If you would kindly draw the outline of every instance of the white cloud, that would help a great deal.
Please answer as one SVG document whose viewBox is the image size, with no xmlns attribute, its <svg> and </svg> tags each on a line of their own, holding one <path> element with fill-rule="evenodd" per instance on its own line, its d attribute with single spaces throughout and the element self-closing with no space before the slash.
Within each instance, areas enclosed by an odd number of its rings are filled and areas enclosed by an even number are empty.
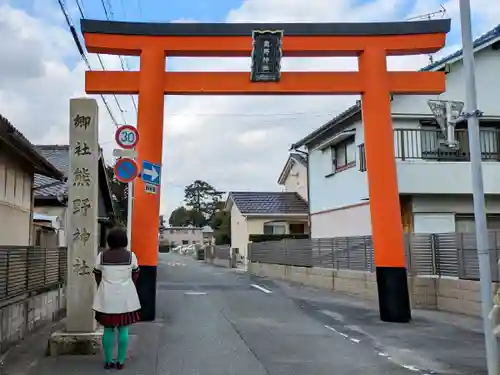
<svg viewBox="0 0 500 375">
<path fill-rule="evenodd" d="M 168 213 L 182 200 L 182 187 L 195 179 L 205 179 L 221 190 L 277 190 L 276 180 L 286 158 L 289 145 L 321 125 L 335 114 L 352 104 L 357 98 L 353 96 L 307 97 L 234 97 L 172 96 L 165 99 L 165 112 L 162 203 L 162 213 Z M 53 4 L 47 3 L 32 16 L 0 0 L 0 38 L 2 42 L 2 55 L 0 59 L 0 112 L 6 116 L 35 143 L 67 143 L 68 98 L 84 94 L 84 64 L 80 61 L 71 36 Z M 373 0 L 363 5 L 358 0 L 246 0 L 239 8 L 231 10 L 226 19 L 230 22 L 299 21 L 318 22 L 352 22 L 398 20 L 439 9 L 439 0 Z M 249 59 L 204 59 L 176 58 L 167 60 L 168 70 L 249 71 Z M 356 59 L 351 58 L 319 59 L 284 59 L 283 68 L 288 71 L 309 70 L 357 70 Z M 482 32 L 500 21 L 500 5 L 490 0 L 471 0 L 476 18 L 475 31 Z M 100 138 L 107 156 L 111 155 L 114 128 L 104 107 L 100 105 L 101 123 Z M 388 64 L 391 70 L 410 70 L 427 64 L 428 56 L 390 58 Z M 135 125 L 137 119 L 129 96 L 120 98 L 126 121 Z M 455 33 L 459 23 L 457 0 L 450 0 L 445 5 L 452 19 Z M 114 56 L 101 56 L 107 70 L 120 69 L 120 61 Z M 118 121 L 123 121 L 112 96 L 108 100 Z M 137 58 L 127 60 L 132 69 L 137 70 L 138 62 Z M 91 56 L 91 64 L 96 69 L 101 67 L 95 56 Z M 188 15 L 178 22 L 192 21 Z"/>
</svg>

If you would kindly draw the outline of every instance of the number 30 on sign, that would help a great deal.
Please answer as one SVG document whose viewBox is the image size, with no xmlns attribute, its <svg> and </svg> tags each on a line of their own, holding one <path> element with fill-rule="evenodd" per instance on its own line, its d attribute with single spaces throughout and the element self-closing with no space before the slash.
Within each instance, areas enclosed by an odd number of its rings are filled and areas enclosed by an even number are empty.
<svg viewBox="0 0 500 375">
<path fill-rule="evenodd" d="M 123 125 L 118 128 L 115 134 L 115 139 L 117 143 L 121 148 L 126 149 L 133 149 L 137 144 L 139 140 L 139 134 L 136 128 L 130 125 Z"/>
</svg>

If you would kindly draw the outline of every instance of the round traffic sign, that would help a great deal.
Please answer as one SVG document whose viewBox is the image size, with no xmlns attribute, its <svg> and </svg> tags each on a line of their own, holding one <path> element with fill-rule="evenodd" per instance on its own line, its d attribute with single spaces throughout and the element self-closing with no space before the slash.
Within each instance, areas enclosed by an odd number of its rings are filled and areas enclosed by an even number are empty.
<svg viewBox="0 0 500 375">
<path fill-rule="evenodd" d="M 133 159 L 127 158 L 121 158 L 115 163 L 114 170 L 115 176 L 117 180 L 121 182 L 126 183 L 133 181 L 137 177 L 138 173 L 138 167 L 136 163 Z"/>
<path fill-rule="evenodd" d="M 130 149 L 135 148 L 139 140 L 139 134 L 136 128 L 130 125 L 123 125 L 118 128 L 115 134 L 115 140 L 119 146 L 125 149 Z"/>
</svg>

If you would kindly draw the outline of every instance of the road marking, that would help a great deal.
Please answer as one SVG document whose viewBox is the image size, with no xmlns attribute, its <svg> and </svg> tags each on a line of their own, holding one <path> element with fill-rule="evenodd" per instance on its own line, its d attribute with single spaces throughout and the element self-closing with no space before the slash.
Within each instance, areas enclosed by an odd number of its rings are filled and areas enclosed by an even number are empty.
<svg viewBox="0 0 500 375">
<path fill-rule="evenodd" d="M 169 261 L 171 262 L 166 263 L 166 265 L 174 267 L 178 266 L 182 266 L 182 267 L 186 266 L 186 264 L 174 261 Z"/>
<path fill-rule="evenodd" d="M 328 325 L 325 325 L 324 327 L 340 335 L 346 339 L 349 339 L 351 342 L 356 343 L 356 344 L 361 342 L 361 340 L 349 337 L 348 335 L 343 333 Z"/>
<path fill-rule="evenodd" d="M 251 286 L 267 294 L 271 294 L 273 292 L 256 284 L 251 284 Z"/>
<path fill-rule="evenodd" d="M 190 291 L 188 291 L 183 294 L 188 295 L 205 295 L 208 293 L 204 292 Z"/>
</svg>

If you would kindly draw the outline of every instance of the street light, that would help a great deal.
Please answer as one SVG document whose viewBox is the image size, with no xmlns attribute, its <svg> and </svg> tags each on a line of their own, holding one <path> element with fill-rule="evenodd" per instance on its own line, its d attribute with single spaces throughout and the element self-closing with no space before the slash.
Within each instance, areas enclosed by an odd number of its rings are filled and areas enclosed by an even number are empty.
<svg viewBox="0 0 500 375">
<path fill-rule="evenodd" d="M 480 284 L 482 304 L 482 312 L 487 361 L 488 375 L 497 375 L 499 371 L 498 353 L 496 337 L 494 336 L 492 322 L 487 318 L 492 308 L 492 289 L 488 234 L 486 217 L 480 142 L 479 124 L 478 117 L 482 114 L 477 108 L 477 96 L 475 79 L 473 45 L 471 21 L 471 8 L 469 0 L 460 0 L 461 31 L 462 39 L 463 61 L 465 76 L 465 91 L 466 95 L 465 106 L 465 116 L 467 120 L 471 165 L 473 198 L 477 248 L 480 274 Z"/>
</svg>

